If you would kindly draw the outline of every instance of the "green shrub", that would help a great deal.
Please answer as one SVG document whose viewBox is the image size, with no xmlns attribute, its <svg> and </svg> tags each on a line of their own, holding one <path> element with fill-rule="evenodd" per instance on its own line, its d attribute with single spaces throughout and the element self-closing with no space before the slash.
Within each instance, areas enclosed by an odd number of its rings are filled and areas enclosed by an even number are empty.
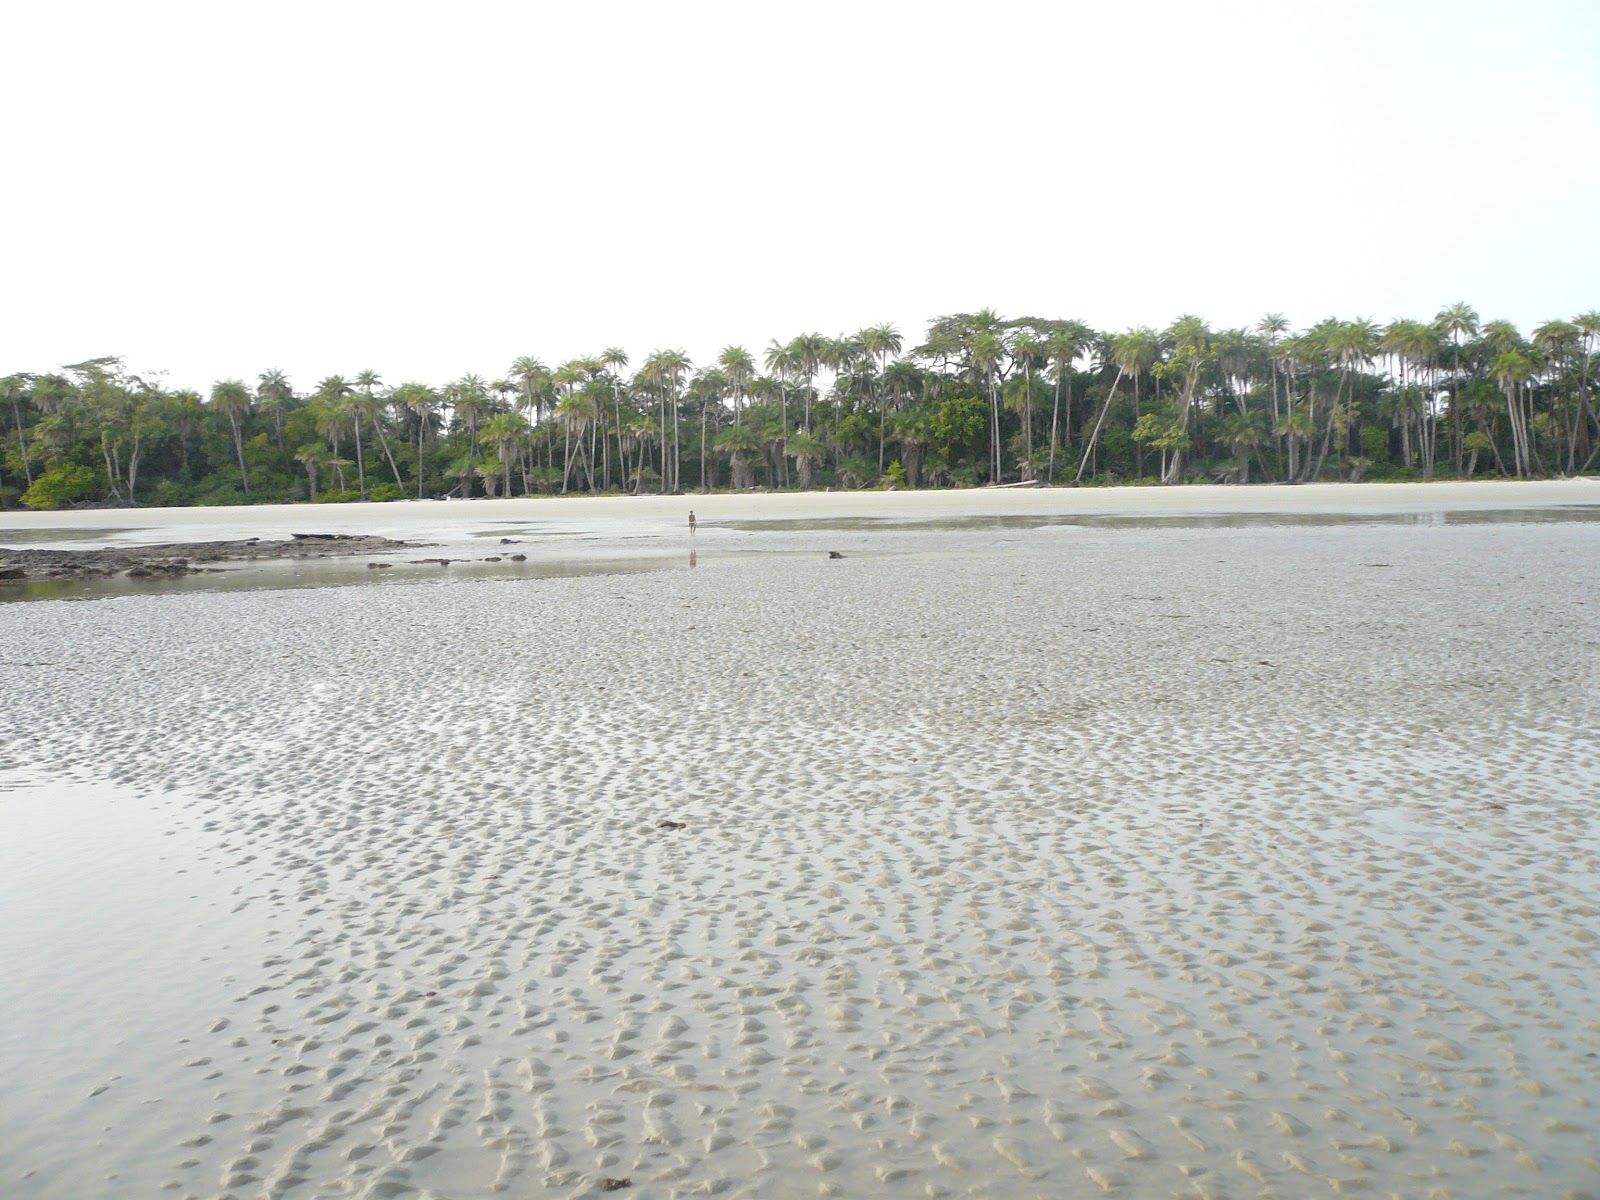
<svg viewBox="0 0 1600 1200">
<path fill-rule="evenodd" d="M 1361 428 L 1359 436 L 1362 457 L 1372 460 L 1373 468 L 1367 473 L 1371 476 L 1378 465 L 1387 464 L 1390 459 L 1388 430 L 1368 423 Z"/>
<path fill-rule="evenodd" d="M 39 476 L 22 495 L 22 503 L 27 507 L 38 510 L 56 509 L 94 497 L 104 491 L 101 473 L 75 463 L 66 463 Z"/>
<path fill-rule="evenodd" d="M 412 493 L 398 485 L 390 482 L 369 489 L 369 500 L 376 502 L 387 502 L 408 498 Z"/>
</svg>

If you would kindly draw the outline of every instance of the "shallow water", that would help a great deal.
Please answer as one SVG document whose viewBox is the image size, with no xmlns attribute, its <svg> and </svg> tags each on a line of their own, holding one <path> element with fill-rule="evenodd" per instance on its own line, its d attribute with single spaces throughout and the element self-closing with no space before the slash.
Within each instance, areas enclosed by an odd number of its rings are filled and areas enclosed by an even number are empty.
<svg viewBox="0 0 1600 1200">
<path fill-rule="evenodd" d="M 1429 512 L 1257 512 L 1160 515 L 1134 514 L 1059 514 L 981 515 L 927 519 L 904 517 L 842 517 L 811 519 L 724 520 L 713 526 L 749 532 L 795 532 L 821 530 L 871 531 L 878 530 L 982 531 L 1074 527 L 1093 529 L 1195 529 L 1322 528 L 1375 525 L 1430 526 L 1492 524 L 1539 524 L 1600 521 L 1600 504 L 1519 508 L 1444 510 Z"/>
<path fill-rule="evenodd" d="M 687 567 L 687 560 L 664 557 L 547 559 L 522 563 L 457 560 L 443 566 L 407 558 L 374 558 L 363 556 L 302 561 L 267 560 L 226 565 L 202 573 L 170 578 L 129 579 L 122 576 L 0 584 L 0 602 L 103 599 L 123 596 L 274 591 L 310 588 L 383 585 L 418 585 L 472 579 L 519 579 L 528 581 L 586 575 L 612 575 Z M 368 568 L 368 561 L 388 563 L 385 568 Z"/>
</svg>

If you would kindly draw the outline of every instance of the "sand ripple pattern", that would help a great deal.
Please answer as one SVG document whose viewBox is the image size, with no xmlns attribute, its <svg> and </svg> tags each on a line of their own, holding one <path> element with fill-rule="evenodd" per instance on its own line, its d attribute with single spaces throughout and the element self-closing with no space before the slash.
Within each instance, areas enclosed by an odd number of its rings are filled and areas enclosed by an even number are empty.
<svg viewBox="0 0 1600 1200">
<path fill-rule="evenodd" d="M 1600 535 L 1585 527 L 1034 534 L 996 546 L 964 536 L 855 538 L 845 561 L 792 557 L 716 563 L 689 574 L 147 599 L 0 608 L 0 658 L 75 667 L 7 667 L 28 700 L 4 705 L 0 733 L 19 759 L 106 776 L 168 798 L 173 820 L 209 832 L 246 905 L 269 916 L 276 934 L 226 1008 L 186 1040 L 148 1118 L 163 1140 L 129 1176 L 173 1197 L 590 1196 L 627 1179 L 627 1196 L 1592 1196 L 1600 1194 L 1600 749 L 1593 696 L 1600 681 Z M 0 1154 L 8 1195 L 51 1195 L 16 1148 Z"/>
</svg>

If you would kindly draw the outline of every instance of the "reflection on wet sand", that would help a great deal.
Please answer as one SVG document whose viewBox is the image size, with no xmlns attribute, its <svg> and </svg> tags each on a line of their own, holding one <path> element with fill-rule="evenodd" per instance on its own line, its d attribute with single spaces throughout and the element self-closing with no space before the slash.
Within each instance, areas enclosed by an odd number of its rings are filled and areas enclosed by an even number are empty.
<svg viewBox="0 0 1600 1200">
<path fill-rule="evenodd" d="M 1239 529 L 1285 527 L 1322 527 L 1383 525 L 1426 526 L 1497 524 L 1538 524 L 1600 521 L 1600 505 L 1566 505 L 1541 508 L 1470 509 L 1429 512 L 1323 513 L 1285 512 L 1168 514 L 1032 514 L 955 516 L 929 519 L 874 516 L 786 519 L 729 520 L 718 523 L 723 528 L 749 532 L 798 532 L 814 530 L 860 531 L 889 530 L 965 531 L 1067 527 L 1099 529 Z"/>
</svg>

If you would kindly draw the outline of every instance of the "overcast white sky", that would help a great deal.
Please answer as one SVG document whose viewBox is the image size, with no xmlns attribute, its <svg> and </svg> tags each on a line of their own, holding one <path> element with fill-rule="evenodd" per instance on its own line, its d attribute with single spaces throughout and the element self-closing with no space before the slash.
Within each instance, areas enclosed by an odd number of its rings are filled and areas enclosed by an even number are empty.
<svg viewBox="0 0 1600 1200">
<path fill-rule="evenodd" d="M 375 368 L 390 382 L 501 374 L 523 352 L 552 361 L 619 343 L 636 356 L 670 345 L 704 360 L 723 346 L 894 320 L 915 341 L 933 314 L 991 306 L 1008 315 L 1075 316 L 1099 327 L 1165 323 L 1184 310 L 1230 326 L 1278 309 L 1303 324 L 1327 315 L 1427 316 L 1457 298 L 1524 325 L 1600 305 L 1600 4 L 1585 0 L 1327 2 L 843 3 L 187 3 L 56 1 L 6 6 L 1 99 L 0 374 L 114 353 L 194 388 L 280 364 L 303 389 L 325 374 Z"/>
</svg>

